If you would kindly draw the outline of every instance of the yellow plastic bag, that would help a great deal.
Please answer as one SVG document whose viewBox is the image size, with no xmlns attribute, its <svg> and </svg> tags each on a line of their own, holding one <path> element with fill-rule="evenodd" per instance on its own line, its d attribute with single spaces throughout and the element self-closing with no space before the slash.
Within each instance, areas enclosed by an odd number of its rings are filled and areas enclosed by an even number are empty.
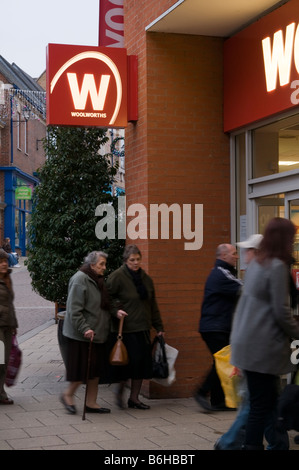
<svg viewBox="0 0 299 470">
<path fill-rule="evenodd" d="M 220 380 L 225 396 L 225 402 L 227 407 L 232 408 L 237 408 L 240 403 L 240 398 L 238 393 L 239 383 L 239 376 L 234 373 L 234 366 L 230 364 L 230 345 L 226 346 L 216 353 L 214 355 L 216 370 Z"/>
</svg>

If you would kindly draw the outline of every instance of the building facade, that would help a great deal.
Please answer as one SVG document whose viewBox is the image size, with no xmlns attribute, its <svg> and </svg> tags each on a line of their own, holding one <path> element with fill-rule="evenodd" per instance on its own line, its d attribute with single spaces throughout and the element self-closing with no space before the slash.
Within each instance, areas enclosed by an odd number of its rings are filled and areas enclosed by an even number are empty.
<svg viewBox="0 0 299 470">
<path fill-rule="evenodd" d="M 15 64 L 10 64 L 0 55 L 0 198 L 0 245 L 2 245 L 4 238 L 9 237 L 13 251 L 17 251 L 25 257 L 27 246 L 27 225 L 32 209 L 32 197 L 35 187 L 39 182 L 37 175 L 37 169 L 41 167 L 45 160 L 45 155 L 42 140 L 46 137 L 45 112 L 45 91 L 38 83 Z"/>
<path fill-rule="evenodd" d="M 216 247 L 222 243 L 235 243 L 254 233 L 262 232 L 267 221 L 276 214 L 297 221 L 299 210 L 299 154 L 298 139 L 299 117 L 297 103 L 290 100 L 291 93 L 277 100 L 277 106 L 273 107 L 271 92 L 265 90 L 265 70 L 260 71 L 263 54 L 262 39 L 270 37 L 270 68 L 275 75 L 283 74 L 283 63 L 286 57 L 280 58 L 278 52 L 271 56 L 276 42 L 280 51 L 298 49 L 299 1 L 295 0 L 283 2 L 252 2 L 253 11 L 242 14 L 233 24 L 229 24 L 230 6 L 215 1 L 221 10 L 210 14 L 210 2 L 162 0 L 133 1 L 124 0 L 125 46 L 129 54 L 138 55 L 138 121 L 129 124 L 126 130 L 126 188 L 127 206 L 138 203 L 148 208 L 142 236 L 127 241 L 137 243 L 143 254 L 144 267 L 153 278 L 166 332 L 166 341 L 179 350 L 176 366 L 177 380 L 170 388 L 163 388 L 149 381 L 145 391 L 150 396 L 190 396 L 209 368 L 212 361 L 198 332 L 205 280 L 214 264 Z M 151 206 L 163 204 L 169 209 L 170 226 L 169 237 L 151 238 L 150 215 Z M 180 206 L 181 236 L 171 231 L 171 208 Z M 292 67 L 294 77 L 298 76 L 298 56 L 295 51 L 295 63 Z M 266 97 L 263 102 L 254 92 L 259 85 Z M 187 228 L 184 214 L 188 209 L 191 214 L 191 225 Z M 259 43 L 259 48 L 245 49 L 252 40 Z M 201 205 L 204 215 L 196 221 L 196 210 Z M 295 23 L 294 30 L 286 32 L 286 26 Z M 249 61 L 252 73 L 244 75 Z M 239 268 L 239 275 L 244 268 L 241 258 Z M 203 243 L 185 244 L 192 239 Z M 263 109 L 259 115 L 253 112 L 257 108 Z M 273 36 L 280 29 L 283 34 Z"/>
</svg>

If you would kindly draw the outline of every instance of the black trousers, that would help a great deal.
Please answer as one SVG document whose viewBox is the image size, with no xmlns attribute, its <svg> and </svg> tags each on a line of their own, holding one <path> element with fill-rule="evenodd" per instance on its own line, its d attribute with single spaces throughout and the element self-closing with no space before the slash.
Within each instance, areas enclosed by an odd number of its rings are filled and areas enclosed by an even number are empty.
<svg viewBox="0 0 299 470">
<path fill-rule="evenodd" d="M 221 384 L 220 380 L 216 371 L 215 362 L 213 357 L 213 363 L 212 367 L 204 381 L 202 385 L 198 388 L 198 393 L 206 396 L 210 394 L 211 406 L 224 405 L 225 403 L 225 396 Z M 229 344 L 230 333 L 222 332 L 202 332 L 201 335 L 212 355 L 223 348 Z"/>
<path fill-rule="evenodd" d="M 265 429 L 269 415 L 275 415 L 276 411 L 279 388 L 279 380 L 277 376 L 269 374 L 265 374 L 257 372 L 245 371 L 249 391 L 250 409 L 246 429 L 246 437 L 245 444 L 251 446 L 258 447 L 262 447 L 264 434 Z"/>
</svg>

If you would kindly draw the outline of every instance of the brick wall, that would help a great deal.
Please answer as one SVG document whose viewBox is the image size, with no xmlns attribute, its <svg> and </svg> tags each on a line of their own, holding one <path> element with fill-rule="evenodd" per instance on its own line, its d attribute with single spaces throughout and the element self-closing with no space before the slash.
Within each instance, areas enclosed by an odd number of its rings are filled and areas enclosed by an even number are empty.
<svg viewBox="0 0 299 470">
<path fill-rule="evenodd" d="M 13 165 L 32 176 L 35 171 L 40 167 L 41 167 L 45 160 L 45 156 L 42 142 L 37 142 L 45 137 L 46 133 L 46 128 L 45 123 L 41 121 L 37 116 L 35 120 L 33 117 L 27 122 L 27 152 L 25 152 L 25 122 L 20 122 L 21 130 L 21 141 L 19 147 L 17 147 L 17 139 L 18 125 L 14 125 L 13 132 L 14 144 L 13 161 Z"/>
<path fill-rule="evenodd" d="M 145 33 L 145 26 L 176 2 L 165 1 L 135 1 L 125 0 L 125 43 L 129 54 L 137 54 L 139 67 L 139 118 L 137 124 L 130 124 L 126 131 L 126 184 L 127 204 L 140 203 L 146 206 L 149 213 L 151 204 L 189 204 L 194 208 L 195 204 L 203 204 L 203 247 L 196 251 L 184 251 L 184 240 L 135 240 L 143 253 L 144 267 L 153 278 L 166 332 L 166 341 L 178 349 L 180 353 L 176 364 L 177 380 L 170 388 L 164 388 L 149 382 L 143 391 L 152 397 L 177 396 L 190 396 L 210 365 L 211 359 L 197 331 L 204 283 L 213 263 L 217 244 L 230 241 L 230 185 L 229 138 L 223 133 L 222 112 L 222 40 L 218 38 L 171 34 Z"/>
<path fill-rule="evenodd" d="M 36 142 L 42 139 L 46 136 L 46 127 L 45 122 L 41 120 L 38 114 L 34 114 L 34 109 L 30 113 L 30 118 L 27 122 L 27 150 L 25 147 L 25 122 L 17 122 L 17 115 L 16 108 L 18 101 L 17 97 L 13 98 L 12 130 L 13 136 L 13 149 L 11 152 L 11 109 L 10 100 L 7 94 L 5 104 L 5 106 L 0 106 L 0 115 L 3 126 L 0 130 L 1 134 L 0 145 L 0 166 L 11 166 L 16 167 L 30 176 L 34 176 L 34 172 L 43 165 L 45 158 L 42 142 Z M 3 170 L 0 174 L 0 245 L 2 245 L 4 237 L 4 208 L 2 204 L 5 200 L 4 173 Z M 7 78 L 0 74 L 0 81 L 7 83 Z M 18 132 L 20 137 L 19 146 L 17 141 Z M 22 115 L 20 120 L 25 121 Z"/>
</svg>

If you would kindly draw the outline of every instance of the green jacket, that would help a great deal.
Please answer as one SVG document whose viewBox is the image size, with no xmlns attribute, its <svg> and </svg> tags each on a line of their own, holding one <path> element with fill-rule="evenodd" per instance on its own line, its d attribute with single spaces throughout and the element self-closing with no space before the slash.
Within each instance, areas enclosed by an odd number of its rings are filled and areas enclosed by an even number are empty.
<svg viewBox="0 0 299 470">
<path fill-rule="evenodd" d="M 95 332 L 94 343 L 103 343 L 106 341 L 111 328 L 111 316 L 109 312 L 101 309 L 101 293 L 95 281 L 81 271 L 79 271 L 70 278 L 68 289 L 68 295 L 66 307 L 66 312 L 63 327 L 63 334 L 67 337 L 81 341 L 90 341 L 84 337 L 84 333 L 91 328 Z"/>
<path fill-rule="evenodd" d="M 106 285 L 110 295 L 111 308 L 111 312 L 113 316 L 112 331 L 117 332 L 119 321 L 115 319 L 118 310 L 122 309 L 129 315 L 124 318 L 123 332 L 137 332 L 150 330 L 153 326 L 157 332 L 164 330 L 160 312 L 156 301 L 154 285 L 152 279 L 141 269 L 142 280 L 147 290 L 148 298 L 145 300 L 140 299 L 138 292 L 131 276 L 125 264 L 109 275 Z"/>
</svg>

